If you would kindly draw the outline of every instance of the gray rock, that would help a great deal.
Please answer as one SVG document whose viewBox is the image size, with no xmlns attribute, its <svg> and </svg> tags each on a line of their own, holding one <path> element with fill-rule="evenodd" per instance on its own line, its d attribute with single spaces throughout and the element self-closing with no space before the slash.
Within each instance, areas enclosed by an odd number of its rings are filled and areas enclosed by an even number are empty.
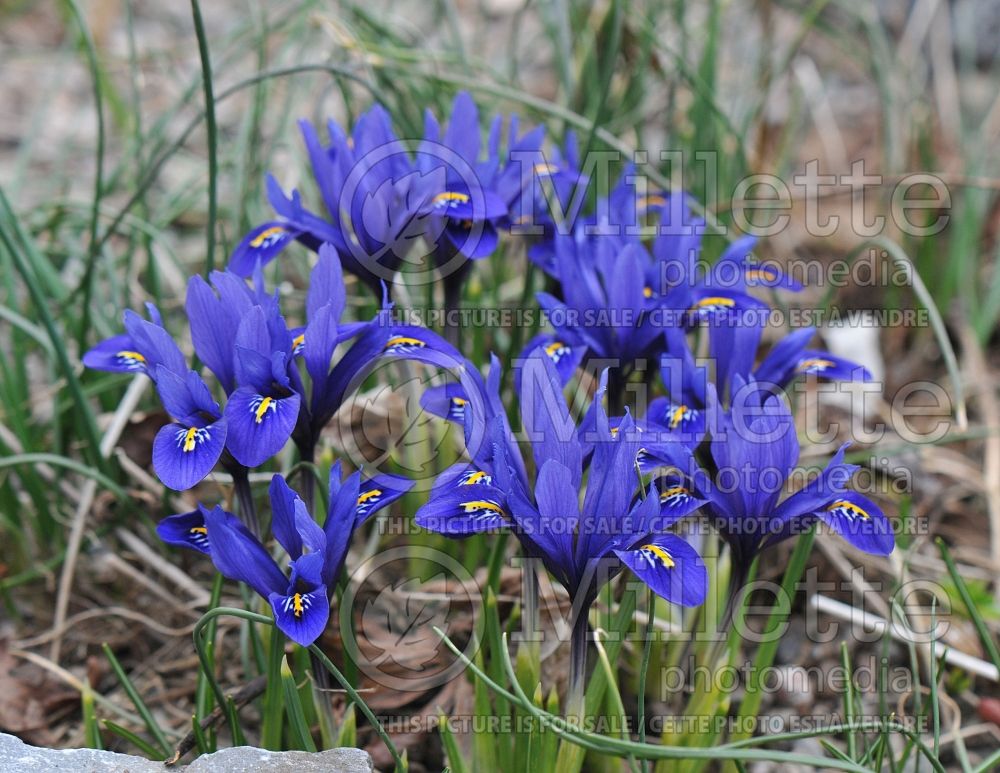
<svg viewBox="0 0 1000 773">
<path fill-rule="evenodd" d="M 337 748 L 313 754 L 298 751 L 282 752 L 273 752 L 251 747 L 236 747 L 221 750 L 198 758 L 185 768 L 186 773 L 252 773 L 265 770 L 270 773 L 372 773 L 373 768 L 370 756 L 364 750 L 349 748 Z M 161 765 L 159 773 L 165 773 Z"/>
<path fill-rule="evenodd" d="M 169 771 L 182 771 L 186 773 L 252 773 L 265 770 L 270 773 L 372 773 L 373 767 L 369 756 L 364 750 L 343 748 L 329 750 L 314 754 L 302 752 L 274 752 L 248 747 L 227 748 L 195 759 L 190 765 L 168 768 L 162 763 L 131 755 L 86 749 L 54 750 L 30 746 L 13 736 L 0 733 L 0 773 L 27 773 L 37 771 L 85 771 L 89 773 L 165 773 Z"/>
</svg>

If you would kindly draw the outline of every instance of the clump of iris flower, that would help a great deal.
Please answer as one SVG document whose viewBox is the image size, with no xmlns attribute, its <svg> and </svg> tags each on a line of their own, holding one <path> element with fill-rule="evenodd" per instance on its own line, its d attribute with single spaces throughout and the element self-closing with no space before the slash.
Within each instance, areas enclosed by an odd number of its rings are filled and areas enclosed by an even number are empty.
<svg viewBox="0 0 1000 773">
<path fill-rule="evenodd" d="M 625 566 L 666 600 L 689 607 L 703 602 L 707 584 L 706 568 L 697 553 L 685 540 L 667 530 L 674 522 L 702 504 L 692 497 L 688 503 L 664 496 L 658 481 L 645 488 L 637 472 L 637 461 L 645 444 L 628 416 L 613 430 L 603 409 L 604 380 L 593 401 L 593 437 L 583 437 L 569 413 L 559 376 L 548 358 L 538 354 L 523 362 L 519 380 L 521 417 L 537 472 L 532 482 L 499 400 L 500 369 L 495 359 L 486 383 L 474 376 L 463 381 L 463 420 L 467 437 L 481 437 L 483 442 L 468 448 L 470 461 L 443 472 L 428 502 L 417 511 L 416 523 L 430 530 L 454 537 L 507 528 L 517 537 L 528 557 L 540 559 L 550 573 L 565 587 L 573 602 L 572 659 L 570 701 L 575 706 L 582 695 L 588 633 L 588 612 L 601 587 Z M 684 446 L 676 445 L 657 450 L 681 468 L 688 464 Z M 427 403 L 440 403 L 442 395 L 438 390 Z"/>
<path fill-rule="evenodd" d="M 330 472 L 328 513 L 322 528 L 314 520 L 305 503 L 280 475 L 275 475 L 270 483 L 271 532 L 288 557 L 287 573 L 275 560 L 265 545 L 251 533 L 239 518 L 217 506 L 212 509 L 199 505 L 198 510 L 165 518 L 156 527 L 163 542 L 199 551 L 209 556 L 220 573 L 227 578 L 246 583 L 270 604 L 277 627 L 291 639 L 302 646 L 309 646 L 323 633 L 328 620 L 333 589 L 340 577 L 353 532 L 374 513 L 392 503 L 411 488 L 412 482 L 400 477 L 380 474 L 366 479 L 357 471 L 342 481 L 339 460 Z"/>
<path fill-rule="evenodd" d="M 350 134 L 333 121 L 328 122 L 326 144 L 311 124 L 302 120 L 300 126 L 323 207 L 319 214 L 306 207 L 297 189 L 287 195 L 273 177 L 267 177 L 267 196 L 278 217 L 254 227 L 235 248 L 228 267 L 237 274 L 249 277 L 257 263 L 267 264 L 295 240 L 314 250 L 327 241 L 335 245 L 344 257 L 344 267 L 378 293 L 381 281 L 391 285 L 397 272 L 411 257 L 415 242 L 422 237 L 444 277 L 449 304 L 454 305 L 457 290 L 469 269 L 468 261 L 485 257 L 496 250 L 499 228 L 522 216 L 539 178 L 562 181 L 567 174 L 561 157 L 549 164 L 540 153 L 545 132 L 540 128 L 518 137 L 518 123 L 512 119 L 507 156 L 502 158 L 499 145 L 502 118 L 498 115 L 491 124 L 484 154 L 478 108 L 468 92 L 457 93 L 444 130 L 429 109 L 425 114 L 423 137 L 416 144 L 399 138 L 384 107 L 376 105 L 358 118 Z"/>
<path fill-rule="evenodd" d="M 189 370 L 182 354 L 156 317 L 149 323 L 131 312 L 125 313 L 126 333 L 99 344 L 84 357 L 84 363 L 95 369 L 148 374 L 155 382 L 162 404 L 174 421 L 161 429 L 154 444 L 154 469 L 164 485 L 176 490 L 187 490 L 203 480 L 220 462 L 244 488 L 247 469 L 264 464 L 292 439 L 304 460 L 312 461 L 322 430 L 374 362 L 382 358 L 412 359 L 436 364 L 435 351 L 457 359 L 458 352 L 429 330 L 394 323 L 388 305 L 372 320 L 358 324 L 341 321 L 346 299 L 338 253 L 331 244 L 322 246 L 307 289 L 304 326 L 289 329 L 276 296 L 265 292 L 259 270 L 252 285 L 231 272 L 214 272 L 210 283 L 197 276 L 189 281 L 186 307 L 195 354 L 214 376 L 227 398 L 222 409 L 201 374 Z M 338 346 L 356 338 L 341 358 L 336 356 Z"/>
<path fill-rule="evenodd" d="M 612 371 L 611 394 L 613 411 L 620 414 L 624 408 L 624 384 L 636 368 L 647 359 L 656 360 L 664 350 L 663 330 L 672 327 L 680 328 L 740 311 L 764 309 L 764 304 L 743 292 L 713 287 L 698 275 L 682 278 L 668 292 L 652 296 L 648 278 L 656 261 L 639 241 L 622 242 L 615 238 L 556 235 L 552 274 L 559 281 L 558 296 L 543 291 L 536 296 L 556 334 L 532 340 L 534 346 L 542 346 L 557 365 L 564 379 L 568 380 L 577 364 L 592 361 L 617 364 Z"/>
</svg>

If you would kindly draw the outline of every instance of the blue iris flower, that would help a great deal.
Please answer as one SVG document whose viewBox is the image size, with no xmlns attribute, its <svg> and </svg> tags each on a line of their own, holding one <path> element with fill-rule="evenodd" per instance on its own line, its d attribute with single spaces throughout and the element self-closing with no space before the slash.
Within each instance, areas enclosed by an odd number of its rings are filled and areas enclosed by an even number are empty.
<svg viewBox="0 0 1000 773">
<path fill-rule="evenodd" d="M 196 550 L 209 555 L 219 572 L 227 578 L 244 582 L 270 603 L 277 628 L 298 644 L 308 647 L 320 636 L 327 625 L 333 588 L 340 577 L 353 532 L 372 515 L 405 494 L 413 483 L 397 476 L 385 475 L 363 478 L 358 471 L 341 481 L 341 466 L 338 460 L 330 472 L 328 514 L 321 528 L 310 515 L 304 502 L 280 475 L 274 475 L 270 485 L 273 536 L 288 556 L 288 573 L 282 569 L 265 546 L 244 525 L 237 517 L 218 506 L 210 509 L 199 505 L 198 510 L 162 519 L 157 527 L 158 534 L 166 543 Z"/>
<path fill-rule="evenodd" d="M 497 224 L 508 216 L 508 205 L 491 184 L 497 176 L 500 162 L 498 144 L 500 120 L 498 116 L 492 123 L 485 160 L 480 160 L 481 142 L 478 108 L 468 92 L 460 92 L 455 98 L 443 137 L 439 123 L 429 110 L 425 111 L 424 134 L 417 151 L 416 165 L 425 176 L 443 174 L 443 187 L 432 195 L 428 204 L 430 217 L 427 234 L 429 243 L 437 245 L 438 261 L 447 261 L 456 253 L 472 259 L 484 258 L 496 249 L 498 238 Z"/>
<path fill-rule="evenodd" d="M 316 252 L 323 243 L 332 243 L 342 254 L 345 268 L 379 294 L 382 281 L 390 281 L 424 228 L 419 218 L 434 191 L 422 184 L 410 158 L 394 132 L 387 111 L 377 105 L 358 118 L 350 136 L 335 122 L 328 122 L 329 145 L 324 145 L 314 127 L 308 121 L 300 121 L 300 127 L 325 211 L 319 215 L 306 208 L 297 189 L 287 195 L 272 175 L 267 177 L 268 200 L 279 218 L 261 224 L 250 231 L 234 250 L 228 267 L 240 276 L 249 276 L 258 262 L 265 264 L 275 258 L 292 242 L 297 240 Z"/>
<path fill-rule="evenodd" d="M 556 332 L 551 338 L 537 339 L 532 344 L 550 347 L 568 362 L 559 370 L 567 379 L 572 373 L 570 366 L 591 358 L 618 362 L 622 375 L 627 375 L 639 360 L 658 357 L 663 350 L 663 330 L 672 327 L 689 327 L 697 323 L 752 312 L 758 314 L 767 306 L 742 291 L 715 287 L 693 267 L 693 274 L 684 274 L 665 292 L 656 295 L 651 288 L 649 277 L 665 259 L 653 257 L 640 242 L 599 237 L 592 240 L 578 234 L 557 235 L 552 275 L 558 280 L 561 298 L 545 292 L 537 294 L 539 302 Z"/>
<path fill-rule="evenodd" d="M 729 411 L 721 412 L 710 389 L 709 408 L 717 417 L 718 430 L 710 442 L 711 456 L 716 470 L 711 483 L 699 485 L 700 494 L 709 501 L 707 511 L 714 520 L 721 535 L 730 545 L 738 577 L 744 577 L 755 557 L 763 550 L 797 533 L 819 520 L 860 550 L 879 555 L 888 555 L 894 548 L 894 537 L 890 522 L 876 504 L 868 498 L 847 488 L 851 475 L 858 467 L 843 462 L 846 445 L 841 447 L 823 471 L 798 491 L 782 500 L 782 495 L 799 460 L 799 447 L 792 413 L 779 395 L 771 395 L 761 402 L 753 389 L 744 389 L 742 379 L 737 378 L 737 395 Z"/>
</svg>

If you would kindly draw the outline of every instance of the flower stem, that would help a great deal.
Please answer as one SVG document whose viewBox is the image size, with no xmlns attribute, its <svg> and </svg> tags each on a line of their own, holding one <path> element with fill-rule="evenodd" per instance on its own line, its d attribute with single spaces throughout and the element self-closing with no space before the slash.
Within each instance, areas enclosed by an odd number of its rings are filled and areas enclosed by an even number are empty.
<svg viewBox="0 0 1000 773">
<path fill-rule="evenodd" d="M 261 534 L 259 521 L 249 481 L 247 467 L 240 466 L 233 469 L 234 492 L 239 503 L 240 514 L 245 524 L 254 536 L 260 539 Z"/>
<path fill-rule="evenodd" d="M 574 622 L 571 635 L 571 644 L 569 686 L 567 701 L 567 715 L 573 715 L 582 716 L 584 708 L 584 681 L 586 677 L 589 634 L 589 609 L 580 609 Z"/>
<path fill-rule="evenodd" d="M 301 491 L 302 499 L 309 513 L 315 517 L 314 505 L 315 499 L 315 489 L 317 481 L 314 468 L 315 448 L 315 443 L 300 446 L 301 476 Z"/>
</svg>

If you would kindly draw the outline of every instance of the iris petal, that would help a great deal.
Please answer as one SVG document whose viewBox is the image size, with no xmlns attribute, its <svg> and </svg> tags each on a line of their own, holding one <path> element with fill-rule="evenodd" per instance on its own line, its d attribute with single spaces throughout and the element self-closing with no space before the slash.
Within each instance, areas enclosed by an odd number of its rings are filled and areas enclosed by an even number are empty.
<svg viewBox="0 0 1000 773">
<path fill-rule="evenodd" d="M 205 554 L 210 554 L 208 536 L 203 512 L 199 509 L 191 512 L 169 516 L 161 520 L 156 527 L 157 534 L 163 542 L 175 546 L 189 548 Z"/>
<path fill-rule="evenodd" d="M 242 387 L 233 392 L 226 406 L 225 414 L 229 427 L 228 447 L 235 459 L 246 467 L 255 467 L 263 463 L 276 454 L 285 446 L 297 422 L 301 399 L 299 395 L 294 393 L 286 397 L 277 398 L 261 394 L 251 387 Z"/>
<path fill-rule="evenodd" d="M 328 597 L 323 589 L 306 592 L 295 592 L 287 594 L 272 593 L 267 596 L 272 608 L 276 625 L 289 638 L 303 647 L 308 647 L 318 639 L 326 628 L 330 611 Z"/>
<path fill-rule="evenodd" d="M 686 606 L 697 606 L 704 601 L 707 591 L 707 570 L 700 556 L 686 541 L 674 535 L 664 534 L 640 541 L 632 549 L 614 551 L 625 565 L 658 595 L 670 602 Z"/>
<path fill-rule="evenodd" d="M 415 522 L 423 528 L 443 534 L 454 536 L 464 536 L 504 528 L 510 526 L 510 518 L 506 510 L 506 498 L 501 490 L 489 485 L 477 485 L 475 486 L 462 486 L 444 492 L 421 507 L 415 517 Z"/>
<path fill-rule="evenodd" d="M 227 433 L 227 421 L 220 420 L 205 426 L 193 426 L 177 423 L 167 424 L 157 433 L 153 445 L 153 467 L 161 481 L 169 488 L 179 491 L 190 489 L 206 477 L 216 465 L 226 445 Z"/>
<path fill-rule="evenodd" d="M 243 277 L 249 277 L 253 272 L 257 264 L 265 265 L 276 257 L 301 233 L 301 229 L 289 223 L 280 221 L 268 221 L 252 229 L 235 248 L 230 259 L 229 270 Z"/>
<path fill-rule="evenodd" d="M 871 500 L 855 492 L 845 492 L 818 512 L 819 517 L 834 531 L 855 547 L 865 552 L 880 555 L 888 555 L 894 550 L 894 536 L 891 524 L 880 508 Z"/>
</svg>

